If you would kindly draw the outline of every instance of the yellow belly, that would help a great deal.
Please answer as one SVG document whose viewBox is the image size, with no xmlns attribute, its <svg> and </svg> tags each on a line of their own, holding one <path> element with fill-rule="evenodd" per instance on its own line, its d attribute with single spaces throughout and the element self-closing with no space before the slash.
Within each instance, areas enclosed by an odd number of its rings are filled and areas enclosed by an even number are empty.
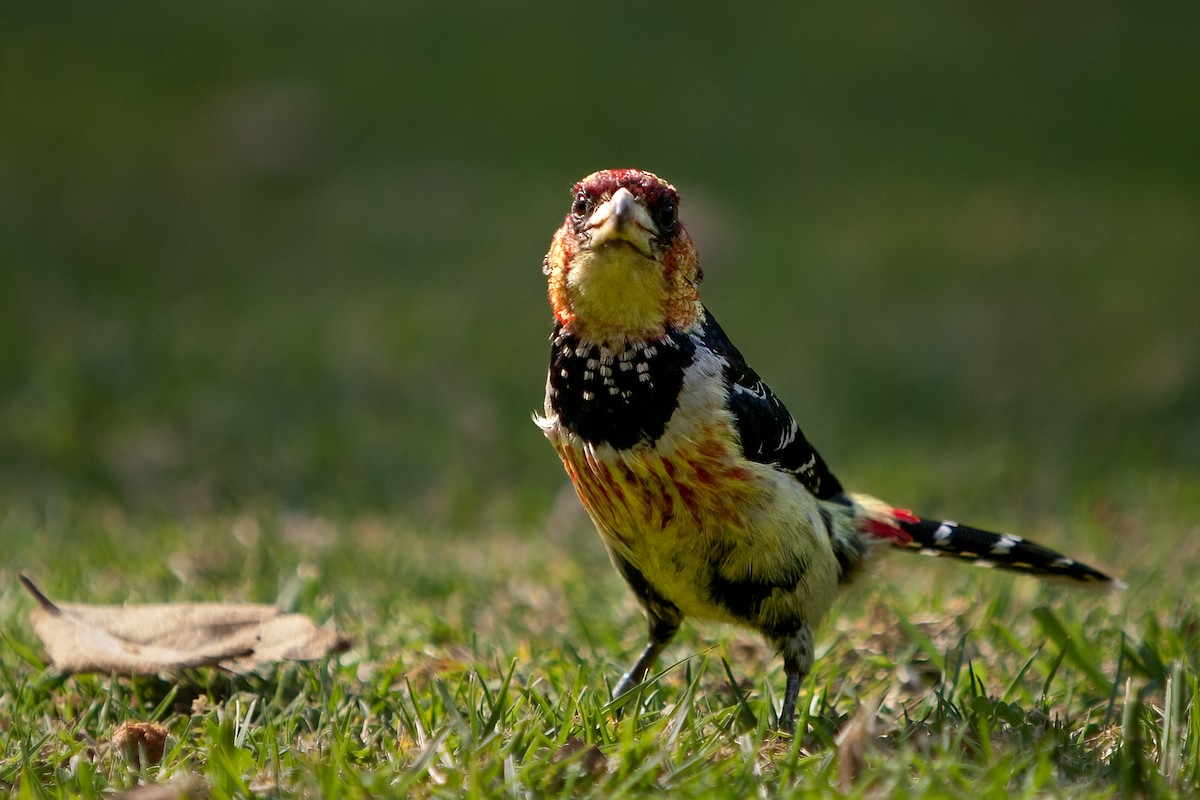
<svg viewBox="0 0 1200 800">
<path fill-rule="evenodd" d="M 778 576 L 796 573 L 798 564 L 804 564 L 804 576 L 793 591 L 778 592 L 761 611 L 768 618 L 801 618 L 814 622 L 824 615 L 836 589 L 836 561 L 820 523 L 817 501 L 790 478 L 771 467 L 742 459 L 732 438 L 714 423 L 670 448 L 598 449 L 578 442 L 556 441 L 556 447 L 583 503 L 608 546 L 636 567 L 664 597 L 674 602 L 686 616 L 758 626 L 760 620 L 739 619 L 712 596 L 711 587 L 715 572 L 726 580 L 771 582 Z"/>
</svg>

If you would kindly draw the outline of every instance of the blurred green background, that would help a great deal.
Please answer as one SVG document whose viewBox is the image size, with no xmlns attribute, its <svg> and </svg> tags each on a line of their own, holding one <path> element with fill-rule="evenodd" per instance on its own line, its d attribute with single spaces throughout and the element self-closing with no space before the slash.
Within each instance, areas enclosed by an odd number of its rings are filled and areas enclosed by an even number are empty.
<svg viewBox="0 0 1200 800">
<path fill-rule="evenodd" d="M 1200 4 L 826 4 L 377 3 L 46 4 L 9 3 L 0 8 L 0 507 L 37 509 L 82 501 L 179 516 L 268 508 L 340 515 L 395 513 L 447 527 L 541 524 L 564 483 L 559 464 L 528 417 L 541 403 L 550 326 L 540 262 L 576 179 L 600 167 L 637 166 L 659 172 L 683 192 L 683 216 L 701 247 L 707 304 L 847 483 L 929 511 L 1021 520 L 1088 499 L 1136 508 L 1165 498 L 1182 518 L 1200 505 Z"/>
</svg>

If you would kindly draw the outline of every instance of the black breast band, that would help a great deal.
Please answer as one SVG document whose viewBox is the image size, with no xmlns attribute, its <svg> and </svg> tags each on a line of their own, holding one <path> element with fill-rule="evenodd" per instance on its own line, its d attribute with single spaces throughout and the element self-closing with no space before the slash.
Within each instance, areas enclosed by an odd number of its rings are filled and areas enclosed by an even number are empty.
<svg viewBox="0 0 1200 800">
<path fill-rule="evenodd" d="M 695 358 L 695 344 L 690 335 L 676 331 L 659 341 L 633 344 L 622 351 L 584 342 L 559 328 L 553 335 L 549 376 L 549 402 L 561 425 L 592 444 L 607 444 L 619 449 L 629 449 L 641 443 L 652 443 L 661 437 L 678 404 L 684 372 Z"/>
</svg>

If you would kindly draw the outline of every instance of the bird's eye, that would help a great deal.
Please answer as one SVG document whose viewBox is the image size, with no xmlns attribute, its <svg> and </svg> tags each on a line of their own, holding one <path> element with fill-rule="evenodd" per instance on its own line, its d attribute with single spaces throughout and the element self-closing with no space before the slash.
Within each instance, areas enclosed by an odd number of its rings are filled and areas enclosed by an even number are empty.
<svg viewBox="0 0 1200 800">
<path fill-rule="evenodd" d="M 659 209 L 657 216 L 657 220 L 660 232 L 665 235 L 671 234 L 674 230 L 678 221 L 676 204 L 668 199 Z"/>
<path fill-rule="evenodd" d="M 572 206 L 572 213 L 577 217 L 583 217 L 588 212 L 590 203 L 586 193 L 580 192 L 575 197 Z"/>
</svg>

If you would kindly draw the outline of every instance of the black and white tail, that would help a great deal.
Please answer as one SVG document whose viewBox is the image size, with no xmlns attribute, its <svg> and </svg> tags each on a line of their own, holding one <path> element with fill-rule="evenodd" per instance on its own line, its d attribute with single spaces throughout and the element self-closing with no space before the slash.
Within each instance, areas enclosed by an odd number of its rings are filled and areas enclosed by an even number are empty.
<svg viewBox="0 0 1200 800">
<path fill-rule="evenodd" d="M 949 521 L 927 520 L 897 509 L 896 519 L 897 527 L 911 538 L 906 542 L 897 539 L 894 544 L 928 555 L 956 558 L 983 567 L 993 567 L 1048 578 L 1057 578 L 1102 589 L 1120 590 L 1125 588 L 1125 584 L 1090 566 L 1056 551 L 1012 534 L 991 532 Z"/>
</svg>

